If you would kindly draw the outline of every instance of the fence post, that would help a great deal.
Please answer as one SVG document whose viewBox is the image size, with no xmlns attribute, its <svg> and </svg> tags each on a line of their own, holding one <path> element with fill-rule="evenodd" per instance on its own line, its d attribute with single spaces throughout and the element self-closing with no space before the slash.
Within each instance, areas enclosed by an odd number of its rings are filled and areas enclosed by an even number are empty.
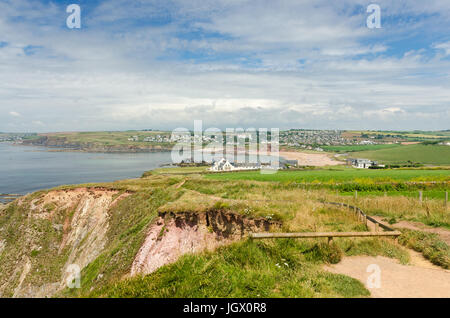
<svg viewBox="0 0 450 318">
<path fill-rule="evenodd" d="M 445 194 L 445 206 L 447 206 L 448 202 L 448 191 L 446 191 Z"/>
<path fill-rule="evenodd" d="M 422 203 L 423 197 L 423 192 L 421 189 L 419 192 L 419 199 L 420 203 Z"/>
<path fill-rule="evenodd" d="M 358 197 L 358 192 L 359 191 L 355 190 L 355 201 Z"/>
</svg>

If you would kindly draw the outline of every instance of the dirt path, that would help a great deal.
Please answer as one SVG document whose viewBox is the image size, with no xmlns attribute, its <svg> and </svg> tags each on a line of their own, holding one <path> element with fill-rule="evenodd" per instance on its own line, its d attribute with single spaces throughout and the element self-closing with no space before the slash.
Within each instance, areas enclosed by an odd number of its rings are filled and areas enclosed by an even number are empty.
<svg viewBox="0 0 450 318">
<path fill-rule="evenodd" d="M 374 219 L 391 227 L 401 229 L 405 229 L 416 230 L 425 232 L 438 234 L 441 239 L 449 245 L 450 245 L 450 230 L 449 230 L 442 228 L 436 228 L 425 225 L 424 224 L 419 222 L 403 221 L 393 224 L 390 225 L 385 222 L 384 222 L 382 217 L 375 216 Z"/>
<path fill-rule="evenodd" d="M 186 181 L 186 179 L 183 180 L 179 183 L 174 186 L 175 189 L 178 189 L 182 187 Z"/>
<path fill-rule="evenodd" d="M 413 265 L 405 265 L 399 264 L 397 260 L 380 256 L 375 257 L 363 256 L 346 257 L 338 264 L 324 267 L 326 270 L 335 273 L 343 274 L 357 279 L 362 282 L 371 293 L 371 296 L 377 298 L 425 298 L 423 297 L 437 298 L 441 297 L 450 298 L 450 271 L 438 268 L 420 256 L 422 255 L 413 253 L 412 258 Z M 379 269 L 379 280 L 375 279 L 376 270 Z M 380 284 L 377 285 L 378 280 Z"/>
</svg>

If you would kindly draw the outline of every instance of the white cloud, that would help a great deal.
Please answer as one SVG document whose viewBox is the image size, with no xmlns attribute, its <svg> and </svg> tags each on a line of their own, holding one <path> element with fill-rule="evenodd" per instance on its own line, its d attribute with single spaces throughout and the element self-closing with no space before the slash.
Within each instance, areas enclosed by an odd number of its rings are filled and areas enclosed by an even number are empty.
<svg viewBox="0 0 450 318">
<path fill-rule="evenodd" d="M 45 125 L 42 121 L 36 120 L 37 121 L 32 121 L 33 126 L 34 125 L 41 126 L 45 126 Z"/>
<path fill-rule="evenodd" d="M 444 51 L 446 55 L 450 55 L 450 41 L 448 42 L 440 43 L 433 45 L 433 48 L 438 49 L 444 50 Z"/>
<path fill-rule="evenodd" d="M 203 119 L 217 126 L 232 125 L 332 128 L 391 128 L 448 128 L 450 96 L 450 62 L 438 55 L 428 55 L 425 49 L 408 49 L 406 54 L 388 55 L 393 42 L 411 30 L 423 30 L 424 20 L 410 25 L 399 20 L 399 27 L 391 28 L 387 24 L 377 33 L 364 28 L 365 14 L 349 13 L 349 3 L 367 5 L 367 1 L 342 1 L 334 7 L 322 0 L 311 3 L 299 1 L 206 1 L 172 2 L 164 6 L 161 1 L 131 2 L 119 0 L 104 2 L 85 16 L 82 25 L 87 27 L 78 31 L 60 28 L 66 15 L 64 8 L 22 0 L 1 2 L 0 9 L 5 18 L 0 19 L 0 40 L 9 44 L 0 48 L 0 82 L 0 111 L 7 112 L 12 108 L 35 119 L 33 129 L 65 130 L 121 129 L 158 127 L 168 129 L 189 124 L 195 119 Z M 382 14 L 435 14 L 436 25 L 448 26 L 449 1 L 431 1 L 426 4 L 415 0 L 401 6 L 395 1 L 381 1 Z M 170 22 L 166 24 L 131 26 L 135 21 L 157 18 L 165 15 Z M 20 126 L 11 127 L 7 118 L 0 118 L 0 130 L 24 128 Z M 25 55 L 24 48 L 30 45 L 38 47 L 33 55 Z M 446 43 L 437 43 L 432 48 L 447 51 Z M 178 35 L 196 33 L 214 34 L 210 37 Z M 7 18 L 20 15 L 26 17 L 19 23 Z M 179 59 L 179 54 L 190 52 L 192 59 Z"/>
<path fill-rule="evenodd" d="M 10 111 L 9 114 L 10 115 L 14 117 L 21 117 L 21 114 L 17 112 L 13 111 Z"/>
</svg>

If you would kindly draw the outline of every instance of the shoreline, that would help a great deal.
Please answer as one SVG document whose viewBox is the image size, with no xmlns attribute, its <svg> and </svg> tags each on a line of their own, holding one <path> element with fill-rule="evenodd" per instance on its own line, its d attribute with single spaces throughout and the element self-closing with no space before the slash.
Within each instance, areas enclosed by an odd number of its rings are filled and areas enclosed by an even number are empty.
<svg viewBox="0 0 450 318">
<path fill-rule="evenodd" d="M 56 146 L 42 144 L 26 143 L 8 143 L 9 145 L 14 146 L 34 147 L 45 148 L 45 151 L 52 152 L 65 152 L 88 153 L 98 153 L 119 154 L 150 153 L 171 152 L 172 148 L 140 148 L 136 147 L 120 148 L 116 148 L 112 146 L 106 149 L 102 147 L 94 148 L 87 147 L 83 148 L 82 146 L 78 147 L 74 147 Z"/>
<path fill-rule="evenodd" d="M 77 149 L 72 147 L 57 146 L 53 146 L 30 143 L 13 143 L 12 146 L 31 146 L 45 148 L 45 151 L 52 152 L 66 152 L 89 153 L 121 154 L 150 153 L 158 153 L 171 152 L 173 148 L 137 148 L 133 146 L 129 147 L 119 148 L 110 147 L 109 149 L 102 148 L 81 148 Z M 317 166 L 317 167 L 341 165 L 345 162 L 334 159 L 327 153 L 315 153 L 296 151 L 290 151 L 282 150 L 278 152 L 280 158 L 287 160 L 297 160 L 299 166 Z M 246 149 L 236 149 L 234 152 L 235 155 L 243 155 L 272 156 L 271 152 L 249 151 Z M 226 152 L 226 148 L 213 149 L 205 148 L 200 152 L 210 154 L 214 153 L 231 154 L 230 152 Z"/>
</svg>

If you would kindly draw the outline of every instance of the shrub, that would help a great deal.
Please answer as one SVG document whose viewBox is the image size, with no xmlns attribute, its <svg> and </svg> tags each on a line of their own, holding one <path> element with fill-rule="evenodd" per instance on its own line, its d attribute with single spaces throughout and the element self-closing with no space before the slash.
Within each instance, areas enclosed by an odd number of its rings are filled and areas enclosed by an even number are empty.
<svg viewBox="0 0 450 318">
<path fill-rule="evenodd" d="M 423 254 L 425 258 L 429 259 L 433 264 L 438 265 L 446 269 L 450 269 L 450 247 L 444 242 L 440 240 L 438 235 L 433 233 L 427 233 L 419 231 L 413 230 L 402 229 L 402 234 L 399 238 L 399 243 L 412 249 Z"/>
<path fill-rule="evenodd" d="M 331 264 L 336 264 L 340 262 L 343 256 L 343 253 L 339 246 L 334 243 L 330 244 L 324 243 L 323 242 L 315 245 L 307 252 L 306 257 L 313 261 L 319 261 Z"/>
</svg>

